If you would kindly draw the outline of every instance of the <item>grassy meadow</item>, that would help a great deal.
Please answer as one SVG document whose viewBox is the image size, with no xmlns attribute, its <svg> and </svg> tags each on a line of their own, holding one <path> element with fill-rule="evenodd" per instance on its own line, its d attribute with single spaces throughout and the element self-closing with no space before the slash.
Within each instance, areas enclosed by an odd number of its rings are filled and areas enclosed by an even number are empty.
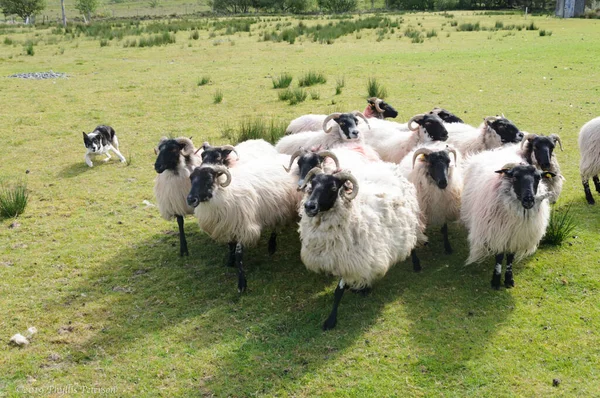
<svg viewBox="0 0 600 398">
<path fill-rule="evenodd" d="M 314 35 L 344 20 L 324 17 L 299 20 L 287 17 L 254 17 L 247 32 L 238 19 L 170 21 L 182 25 L 169 31 L 167 21 L 154 25 L 123 22 L 94 32 L 72 26 L 66 32 L 53 26 L 24 27 L 0 25 L 0 182 L 26 182 L 30 200 L 22 216 L 0 220 L 0 397 L 80 395 L 147 396 L 368 396 L 587 397 L 600 395 L 600 205 L 587 206 L 579 178 L 577 136 L 580 126 L 600 113 L 600 20 L 574 20 L 479 13 L 432 14 L 386 14 L 387 21 L 339 37 Z M 398 110 L 401 121 L 440 105 L 476 126 L 485 116 L 503 113 L 525 132 L 561 135 L 565 150 L 557 154 L 567 181 L 556 208 L 564 210 L 570 204 L 577 228 L 561 246 L 542 245 L 536 254 L 515 265 L 515 289 L 490 290 L 493 258 L 480 265 L 463 266 L 468 252 L 464 231 L 458 224 L 449 228 L 455 254 L 444 255 L 440 231 L 429 231 L 430 245 L 418 251 L 424 271 L 415 275 L 409 260 L 394 266 L 368 297 L 347 293 L 341 303 L 337 329 L 324 333 L 320 326 L 329 313 L 337 279 L 308 272 L 299 259 L 299 238 L 293 226 L 281 233 L 278 251 L 270 258 L 266 246 L 268 234 L 245 257 L 249 291 L 238 295 L 236 271 L 224 266 L 227 247 L 213 243 L 189 216 L 185 221 L 190 257 L 179 258 L 176 222 L 162 220 L 153 204 L 154 147 L 162 136 L 192 136 L 195 143 L 224 144 L 249 119 L 279 126 L 302 114 L 365 109 L 368 80 L 375 78 L 387 91 L 386 99 Z M 94 161 L 94 168 L 86 167 L 81 131 L 91 132 L 98 123 L 114 126 L 127 163 Z M 51 71 L 69 74 L 67 78 L 40 80 L 7 78 L 14 73 Z M 39 331 L 23 349 L 6 344 L 14 333 L 23 333 L 32 325 Z M 310 72 L 324 75 L 325 83 L 299 88 L 299 80 Z M 285 74 L 293 76 L 289 88 L 273 89 L 273 81 Z M 308 94 L 294 102 L 279 92 L 288 89 Z M 536 30 L 509 28 L 535 25 Z M 157 45 L 166 36 L 170 44 Z"/>
</svg>

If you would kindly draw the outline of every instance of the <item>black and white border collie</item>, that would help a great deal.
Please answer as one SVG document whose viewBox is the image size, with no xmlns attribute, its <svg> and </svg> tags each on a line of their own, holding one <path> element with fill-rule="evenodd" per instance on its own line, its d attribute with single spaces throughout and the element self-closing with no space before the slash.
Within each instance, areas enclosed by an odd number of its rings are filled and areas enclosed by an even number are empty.
<svg viewBox="0 0 600 398">
<path fill-rule="evenodd" d="M 118 146 L 119 146 L 115 131 L 112 127 L 104 125 L 98 125 L 94 131 L 88 134 L 83 132 L 84 143 L 87 150 L 84 158 L 86 163 L 89 167 L 93 167 L 93 164 L 90 158 L 90 155 L 106 154 L 107 158 L 103 160 L 106 162 L 112 157 L 107 151 L 112 150 L 120 160 L 122 162 L 126 162 L 125 158 L 119 151 Z"/>
</svg>

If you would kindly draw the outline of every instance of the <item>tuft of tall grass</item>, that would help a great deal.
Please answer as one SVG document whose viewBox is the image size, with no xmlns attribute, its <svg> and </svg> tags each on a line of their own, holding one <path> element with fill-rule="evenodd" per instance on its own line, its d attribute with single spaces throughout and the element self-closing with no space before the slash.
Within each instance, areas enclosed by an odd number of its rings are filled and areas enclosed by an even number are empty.
<svg viewBox="0 0 600 398">
<path fill-rule="evenodd" d="M 290 99 L 289 100 L 289 104 L 291 105 L 295 105 L 306 100 L 308 94 L 307 94 L 306 90 L 305 90 L 301 88 L 297 88 L 293 90 L 292 91 L 292 95 Z"/>
<path fill-rule="evenodd" d="M 24 49 L 25 47 L 26 54 L 30 56 L 33 56 L 35 53 L 33 45 L 34 44 L 30 41 L 26 43 Z"/>
<path fill-rule="evenodd" d="M 278 99 L 281 101 L 287 101 L 291 99 L 293 95 L 292 90 L 288 88 L 285 90 L 279 91 L 278 94 Z"/>
<path fill-rule="evenodd" d="M 222 133 L 222 136 L 235 145 L 241 142 L 252 139 L 263 139 L 273 144 L 275 144 L 279 139 L 285 135 L 285 131 L 287 126 L 286 122 L 274 120 L 266 121 L 263 119 L 256 118 L 252 119 L 245 119 L 241 121 L 237 129 L 231 128 L 225 128 Z"/>
<path fill-rule="evenodd" d="M 542 243 L 552 245 L 559 245 L 563 243 L 573 231 L 576 226 L 575 220 L 570 213 L 572 203 L 567 206 L 560 208 L 552 207 L 549 223 L 544 238 L 542 239 Z"/>
<path fill-rule="evenodd" d="M 6 36 L 4 39 L 4 44 L 7 45 L 12 45 L 14 43 L 13 39 L 9 38 L 11 37 Z"/>
<path fill-rule="evenodd" d="M 335 94 L 337 95 L 341 94 L 342 90 L 345 86 L 345 77 L 342 76 L 342 77 L 337 78 L 336 83 L 336 90 Z"/>
<path fill-rule="evenodd" d="M 540 31 L 539 29 L 539 36 L 550 36 L 552 35 L 552 31 L 546 31 L 545 29 L 541 29 Z"/>
<path fill-rule="evenodd" d="M 369 78 L 368 82 L 367 83 L 367 87 L 368 97 L 377 97 L 384 100 L 387 95 L 387 91 L 385 87 L 377 81 L 377 79 L 373 77 L 374 78 Z"/>
<path fill-rule="evenodd" d="M 15 217 L 23 213 L 28 202 L 28 193 L 26 183 L 22 181 L 18 181 L 17 183 L 11 185 L 3 182 L 0 186 L 0 217 Z"/>
<path fill-rule="evenodd" d="M 327 79 L 326 78 L 322 73 L 319 73 L 312 71 L 307 72 L 304 76 L 300 78 L 299 82 L 299 86 L 302 87 L 307 87 L 312 86 L 318 84 L 322 84 L 326 83 Z"/>
<path fill-rule="evenodd" d="M 222 102 L 223 98 L 223 94 L 222 90 L 218 89 L 217 89 L 214 94 L 213 97 L 213 102 L 214 104 L 218 104 Z"/>
<path fill-rule="evenodd" d="M 311 91 L 310 94 L 311 99 L 314 100 L 319 100 L 320 98 L 320 93 L 316 91 Z"/>
<path fill-rule="evenodd" d="M 200 36 L 198 30 L 194 30 L 190 35 L 190 39 L 197 40 L 198 40 Z"/>
<path fill-rule="evenodd" d="M 210 76 L 206 75 L 200 78 L 197 83 L 198 86 L 203 86 L 209 83 L 210 81 Z"/>
<path fill-rule="evenodd" d="M 289 73 L 286 72 L 281 74 L 277 77 L 276 78 L 272 78 L 273 88 L 276 89 L 281 88 L 285 88 L 289 87 L 293 79 L 293 76 Z"/>
<path fill-rule="evenodd" d="M 100 42 L 100 47 L 104 47 L 109 45 L 109 41 L 106 39 L 101 39 Z"/>
<path fill-rule="evenodd" d="M 432 29 L 426 32 L 426 37 L 428 38 L 437 37 L 437 31 L 434 29 Z"/>
<path fill-rule="evenodd" d="M 457 28 L 457 31 L 469 31 L 467 32 L 474 31 L 480 31 L 481 29 L 480 23 L 478 22 L 474 23 L 464 23 L 460 24 Z"/>
</svg>

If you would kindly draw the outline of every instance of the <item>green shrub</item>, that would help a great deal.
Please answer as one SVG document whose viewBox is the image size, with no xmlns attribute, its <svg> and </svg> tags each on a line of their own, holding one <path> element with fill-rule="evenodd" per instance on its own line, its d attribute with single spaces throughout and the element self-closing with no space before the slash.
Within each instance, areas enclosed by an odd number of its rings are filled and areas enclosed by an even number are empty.
<svg viewBox="0 0 600 398">
<path fill-rule="evenodd" d="M 15 217 L 24 212 L 28 201 L 28 192 L 25 182 L 20 181 L 13 185 L 5 183 L 0 184 L 0 216 L 5 217 Z"/>
<path fill-rule="evenodd" d="M 280 88 L 285 88 L 289 87 L 293 79 L 292 75 L 286 72 L 281 74 L 277 77 L 276 78 L 272 78 L 273 88 L 277 89 Z"/>
<path fill-rule="evenodd" d="M 326 78 L 323 74 L 312 71 L 309 71 L 307 74 L 300 78 L 299 82 L 299 86 L 302 87 L 307 87 L 312 86 L 316 84 L 322 84 L 326 83 L 327 79 Z"/>
<path fill-rule="evenodd" d="M 384 100 L 387 95 L 387 90 L 378 82 L 376 78 L 369 78 L 367 85 L 368 98 L 369 97 L 376 97 Z"/>
<path fill-rule="evenodd" d="M 549 223 L 544 237 L 542 243 L 553 245 L 560 245 L 573 231 L 576 225 L 573 217 L 570 213 L 571 205 L 570 203 L 566 208 L 558 208 L 554 207 L 551 211 Z"/>
</svg>

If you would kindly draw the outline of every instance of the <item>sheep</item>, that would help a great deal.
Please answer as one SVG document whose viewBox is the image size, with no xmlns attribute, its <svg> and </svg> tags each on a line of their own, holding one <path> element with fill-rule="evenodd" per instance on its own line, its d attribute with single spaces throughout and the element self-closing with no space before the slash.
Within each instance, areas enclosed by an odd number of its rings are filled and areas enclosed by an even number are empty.
<svg viewBox="0 0 600 398">
<path fill-rule="evenodd" d="M 406 156 L 399 165 L 404 176 L 415 185 L 422 219 L 423 225 L 440 227 L 443 235 L 445 252 L 451 255 L 452 249 L 448 237 L 448 222 L 459 220 L 461 196 L 463 187 L 462 172 L 459 166 L 460 157 L 457 151 L 443 142 L 433 142 L 426 145 L 418 147 Z M 451 153 L 454 157 L 454 162 L 451 161 Z"/>
<path fill-rule="evenodd" d="M 449 123 L 445 125 L 449 135 L 447 142 L 452 145 L 464 156 L 475 154 L 485 150 L 496 148 L 508 143 L 517 143 L 521 141 L 524 135 L 512 122 L 503 117 L 492 116 L 485 118 L 483 123 L 478 128 L 462 123 Z"/>
<path fill-rule="evenodd" d="M 297 208 L 300 198 L 294 176 L 287 173 L 280 165 L 290 157 L 279 155 L 276 157 L 244 163 L 244 167 L 234 167 L 230 169 L 222 165 L 205 164 L 194 169 L 190 176 L 191 188 L 187 197 L 187 204 L 195 209 L 194 213 L 201 229 L 211 236 L 215 241 L 229 244 L 229 266 L 238 266 L 238 292 L 245 292 L 247 285 L 242 260 L 244 247 L 256 244 L 260 237 L 263 229 L 272 229 L 293 221 L 297 216 Z M 276 235 L 273 231 L 268 245 L 269 253 L 274 254 L 276 247 Z"/>
<path fill-rule="evenodd" d="M 432 114 L 420 114 L 412 117 L 406 125 L 406 130 L 402 131 L 398 129 L 376 127 L 365 133 L 364 138 L 365 143 L 373 148 L 379 155 L 383 161 L 394 163 L 400 163 L 405 156 L 418 144 L 433 141 L 445 141 L 448 137 L 448 133 L 442 120 L 439 116 Z"/>
<path fill-rule="evenodd" d="M 522 162 L 522 158 L 511 148 L 504 148 L 500 150 L 482 152 L 468 159 L 464 175 L 464 184 L 461 207 L 461 219 L 468 231 L 468 239 L 470 251 L 466 264 L 478 262 L 488 255 L 495 255 L 495 265 L 491 283 L 492 289 L 500 289 L 502 265 L 505 253 L 507 254 L 504 284 L 506 288 L 515 287 L 512 270 L 513 261 L 534 253 L 548 226 L 550 209 L 547 199 L 549 195 L 544 184 L 539 184 L 540 180 L 554 177 L 554 173 L 541 171 L 532 166 Z"/>
<path fill-rule="evenodd" d="M 526 133 L 522 141 L 518 152 L 528 164 L 530 164 L 543 171 L 548 171 L 554 173 L 557 177 L 543 180 L 547 187 L 550 194 L 549 199 L 550 203 L 555 204 L 562 190 L 564 180 L 564 176 L 560 172 L 560 167 L 554 151 L 557 142 L 562 152 L 563 148 L 560 138 L 557 134 L 553 134 L 546 136 Z"/>
<path fill-rule="evenodd" d="M 278 152 L 290 155 L 294 153 L 301 148 L 308 148 L 315 147 L 323 149 L 330 149 L 339 146 L 351 144 L 352 145 L 363 145 L 363 138 L 361 133 L 357 127 L 358 121 L 357 116 L 363 119 L 368 127 L 369 123 L 361 112 L 354 113 L 334 113 L 328 116 L 322 123 L 323 130 L 319 131 L 308 131 L 282 137 L 277 143 L 275 147 Z M 366 154 L 373 160 L 378 160 L 379 158 L 375 152 L 369 148 L 363 148 L 370 153 Z M 335 123 L 330 127 L 326 126 L 332 119 Z"/>
<path fill-rule="evenodd" d="M 376 183 L 364 178 L 359 180 L 350 171 L 339 171 L 332 174 L 324 172 L 319 168 L 314 168 L 308 173 L 302 188 L 308 188 L 301 203 L 299 229 L 301 244 L 301 260 L 310 271 L 329 273 L 341 278 L 335 290 L 333 308 L 323 327 L 324 331 L 336 327 L 338 306 L 346 288 L 366 292 L 375 280 L 384 276 L 392 265 L 411 256 L 414 270 L 420 272 L 421 266 L 414 247 L 426 240 L 419 218 L 418 203 L 414 186 L 401 176 L 396 167 L 379 161 L 371 166 L 382 170 L 387 167 L 387 184 Z"/>
<path fill-rule="evenodd" d="M 323 126 L 323 122 L 327 117 L 327 115 L 315 114 L 307 114 L 292 120 L 286 129 L 286 135 L 294 134 L 307 131 L 319 131 L 324 130 Z M 363 113 L 366 118 L 371 119 L 371 118 L 376 119 L 393 118 L 397 117 L 398 113 L 390 104 L 376 97 L 372 97 L 366 100 L 368 103 Z"/>
<path fill-rule="evenodd" d="M 219 164 L 224 165 L 229 168 L 234 166 L 239 162 L 251 161 L 255 159 L 264 158 L 269 156 L 273 157 L 279 154 L 272 145 L 263 139 L 254 139 L 239 143 L 235 147 L 231 145 L 217 146 L 211 146 L 208 142 L 204 142 L 202 147 L 203 151 L 201 155 L 203 164 Z M 237 157 L 230 156 L 233 152 Z"/>
<path fill-rule="evenodd" d="M 457 116 L 443 108 L 435 107 L 433 110 L 428 113 L 433 114 L 435 114 L 439 116 L 445 123 L 464 123 L 464 121 Z"/>
<path fill-rule="evenodd" d="M 154 167 L 158 174 L 155 180 L 154 191 L 160 214 L 164 219 L 169 220 L 175 217 L 179 226 L 180 256 L 189 255 L 184 227 L 184 215 L 194 214 L 194 208 L 187 205 L 186 198 L 191 186 L 189 178 L 194 168 L 200 165 L 202 159 L 198 156 L 191 140 L 184 137 L 169 139 L 163 137 L 160 141 L 156 150 L 157 158 Z"/>
<path fill-rule="evenodd" d="M 600 181 L 598 175 L 600 172 L 600 117 L 597 117 L 584 124 L 579 133 L 578 142 L 581 156 L 580 163 L 580 173 L 587 202 L 591 205 L 596 203 L 591 193 L 589 185 L 589 179 L 592 178 L 597 192 L 600 193 Z"/>
</svg>

